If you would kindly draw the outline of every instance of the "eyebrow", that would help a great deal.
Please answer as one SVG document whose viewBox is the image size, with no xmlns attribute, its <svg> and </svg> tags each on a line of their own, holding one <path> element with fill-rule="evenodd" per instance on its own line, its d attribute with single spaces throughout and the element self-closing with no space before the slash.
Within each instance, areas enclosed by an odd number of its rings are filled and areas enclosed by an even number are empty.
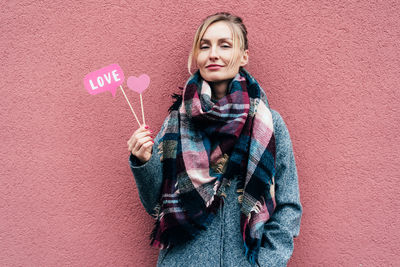
<svg viewBox="0 0 400 267">
<path fill-rule="evenodd" d="M 217 40 L 220 41 L 222 40 L 223 41 L 232 41 L 232 39 L 230 38 L 221 38 L 219 39 Z M 210 40 L 208 39 L 201 39 L 200 42 L 210 42 Z"/>
</svg>

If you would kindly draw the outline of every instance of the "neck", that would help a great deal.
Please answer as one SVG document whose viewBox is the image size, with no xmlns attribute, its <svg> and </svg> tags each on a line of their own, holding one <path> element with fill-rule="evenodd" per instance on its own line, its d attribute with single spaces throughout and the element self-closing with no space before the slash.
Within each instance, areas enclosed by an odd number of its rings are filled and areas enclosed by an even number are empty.
<svg viewBox="0 0 400 267">
<path fill-rule="evenodd" d="M 210 86 L 212 90 L 212 98 L 218 100 L 222 98 L 226 95 L 229 83 L 231 80 L 232 79 L 227 79 L 229 80 L 225 80 L 216 82 L 210 82 Z"/>
</svg>

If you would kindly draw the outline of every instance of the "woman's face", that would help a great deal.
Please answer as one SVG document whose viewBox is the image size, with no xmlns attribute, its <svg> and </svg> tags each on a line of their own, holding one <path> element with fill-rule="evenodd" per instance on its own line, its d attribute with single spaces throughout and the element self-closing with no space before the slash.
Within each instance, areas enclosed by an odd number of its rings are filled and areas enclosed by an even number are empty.
<svg viewBox="0 0 400 267">
<path fill-rule="evenodd" d="M 240 57 L 236 61 L 232 69 L 227 68 L 231 57 L 234 55 L 232 41 L 233 35 L 227 23 L 223 21 L 219 21 L 210 25 L 205 32 L 202 39 L 201 39 L 199 52 L 196 63 L 201 75 L 206 81 L 213 82 L 221 81 L 233 78 L 239 72 L 239 67 L 247 64 L 248 60 L 248 50 L 240 52 Z"/>
</svg>

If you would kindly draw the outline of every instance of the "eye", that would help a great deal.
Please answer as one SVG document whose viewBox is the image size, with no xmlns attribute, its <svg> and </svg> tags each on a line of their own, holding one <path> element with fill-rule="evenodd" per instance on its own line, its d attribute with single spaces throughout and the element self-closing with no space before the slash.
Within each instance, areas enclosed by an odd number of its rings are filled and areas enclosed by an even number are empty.
<svg viewBox="0 0 400 267">
<path fill-rule="evenodd" d="M 207 47 L 209 46 L 204 46 L 204 45 L 199 48 L 202 50 L 209 48 Z"/>
</svg>

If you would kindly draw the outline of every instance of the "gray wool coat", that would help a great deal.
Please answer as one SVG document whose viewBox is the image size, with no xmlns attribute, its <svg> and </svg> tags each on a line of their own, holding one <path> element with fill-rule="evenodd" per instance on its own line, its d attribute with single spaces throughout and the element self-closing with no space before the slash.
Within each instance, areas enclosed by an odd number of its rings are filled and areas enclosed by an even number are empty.
<svg viewBox="0 0 400 267">
<path fill-rule="evenodd" d="M 272 216 L 265 226 L 265 233 L 267 237 L 266 247 L 261 247 L 258 260 L 261 266 L 285 266 L 292 255 L 294 248 L 293 238 L 299 236 L 301 218 L 303 209 L 300 200 L 297 171 L 292 145 L 288 130 L 284 121 L 278 112 L 271 109 L 274 127 L 276 143 L 276 158 L 275 195 L 277 206 Z M 158 258 L 157 266 L 196 266 L 209 267 L 225 266 L 229 267 L 238 266 L 251 266 L 244 254 L 243 242 L 240 232 L 240 205 L 237 198 L 236 188 L 237 180 L 233 180 L 231 184 L 227 189 L 225 203 L 206 230 L 201 232 L 196 238 L 182 245 L 167 249 L 160 249 Z M 130 154 L 129 159 L 130 166 L 137 186 L 140 199 L 147 213 L 151 214 L 156 203 L 161 190 L 162 180 L 162 167 L 157 149 L 160 137 L 160 131 L 154 140 L 153 150 L 151 159 L 142 165 L 136 157 Z"/>
</svg>

